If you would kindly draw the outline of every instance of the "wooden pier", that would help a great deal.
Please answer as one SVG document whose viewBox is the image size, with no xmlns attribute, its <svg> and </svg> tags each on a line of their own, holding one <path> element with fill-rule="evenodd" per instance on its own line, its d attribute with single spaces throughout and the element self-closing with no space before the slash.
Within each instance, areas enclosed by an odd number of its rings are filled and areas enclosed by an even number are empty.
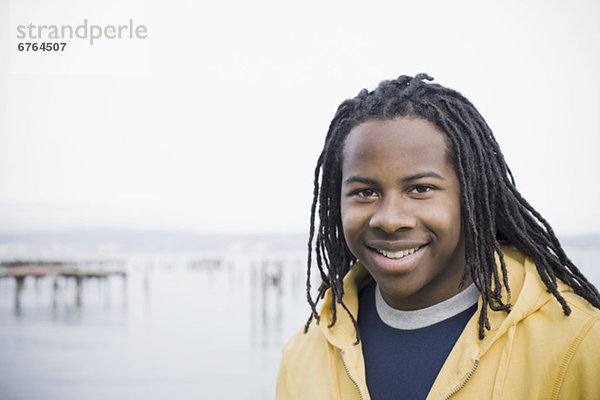
<svg viewBox="0 0 600 400">
<path fill-rule="evenodd" d="M 5 271 L 0 271 L 0 278 L 14 278 L 16 283 L 15 298 L 17 308 L 19 308 L 20 300 L 20 295 L 23 289 L 25 279 L 30 276 L 36 279 L 45 278 L 49 278 L 53 279 L 53 287 L 55 291 L 58 289 L 58 278 L 74 279 L 76 283 L 76 292 L 75 299 L 78 306 L 82 304 L 82 291 L 83 281 L 89 279 L 106 279 L 111 276 L 121 276 L 125 281 L 127 277 L 126 271 L 102 269 L 79 269 L 75 263 L 55 262 L 15 261 L 17 262 L 1 263 L 0 267 L 4 267 Z"/>
</svg>

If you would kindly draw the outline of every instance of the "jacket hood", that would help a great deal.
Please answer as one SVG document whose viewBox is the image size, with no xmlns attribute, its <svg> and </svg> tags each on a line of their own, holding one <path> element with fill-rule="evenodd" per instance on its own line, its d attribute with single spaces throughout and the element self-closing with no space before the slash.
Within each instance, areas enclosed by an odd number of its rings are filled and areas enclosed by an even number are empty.
<svg viewBox="0 0 600 400">
<path fill-rule="evenodd" d="M 518 323 L 541 308 L 550 301 L 555 301 L 557 307 L 561 307 L 543 283 L 532 260 L 512 246 L 504 246 L 502 251 L 506 265 L 510 290 L 510 297 L 504 286 L 502 290 L 502 298 L 504 302 L 512 302 L 511 312 L 507 315 L 504 311 L 494 311 L 488 310 L 488 317 L 491 329 L 485 332 L 485 337 L 482 341 L 480 348 L 480 354 L 484 354 L 493 343 Z M 572 289 L 558 280 L 558 292 L 572 291 Z M 475 317 L 479 316 L 482 304 L 480 299 Z M 496 262 L 499 267 L 499 258 L 496 254 Z"/>
</svg>

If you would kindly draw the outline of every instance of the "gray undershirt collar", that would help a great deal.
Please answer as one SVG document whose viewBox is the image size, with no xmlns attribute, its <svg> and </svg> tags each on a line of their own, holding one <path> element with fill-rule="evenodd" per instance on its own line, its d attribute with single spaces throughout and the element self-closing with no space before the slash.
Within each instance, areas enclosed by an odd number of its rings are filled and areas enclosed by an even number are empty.
<svg viewBox="0 0 600 400">
<path fill-rule="evenodd" d="M 385 324 L 396 329 L 411 330 L 427 327 L 452 317 L 466 310 L 478 302 L 480 294 L 475 284 L 471 285 L 456 295 L 442 302 L 423 309 L 406 311 L 396 309 L 387 304 L 382 296 L 378 285 L 376 286 L 375 295 L 376 308 L 379 316 Z"/>
</svg>

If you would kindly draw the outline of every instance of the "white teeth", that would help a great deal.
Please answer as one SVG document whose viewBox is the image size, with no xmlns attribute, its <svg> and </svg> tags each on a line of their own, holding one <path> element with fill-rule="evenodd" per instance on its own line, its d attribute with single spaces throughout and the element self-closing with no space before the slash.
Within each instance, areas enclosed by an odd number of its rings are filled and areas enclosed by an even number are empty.
<svg viewBox="0 0 600 400">
<path fill-rule="evenodd" d="M 379 253 L 388 258 L 395 259 L 399 259 L 404 257 L 405 256 L 413 253 L 419 249 L 419 247 L 415 247 L 417 248 L 412 248 L 410 249 L 393 252 L 380 249 L 376 249 Z"/>
</svg>

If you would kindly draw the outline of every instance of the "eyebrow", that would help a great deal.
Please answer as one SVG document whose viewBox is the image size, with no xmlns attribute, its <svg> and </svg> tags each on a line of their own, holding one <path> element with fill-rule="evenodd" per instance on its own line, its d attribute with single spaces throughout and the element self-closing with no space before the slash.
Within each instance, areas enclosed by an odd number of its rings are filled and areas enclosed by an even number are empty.
<svg viewBox="0 0 600 400">
<path fill-rule="evenodd" d="M 423 178 L 428 178 L 426 177 L 441 179 L 443 180 L 444 178 L 438 174 L 432 171 L 429 171 L 425 172 L 419 173 L 402 178 L 401 181 L 405 183 Z"/>
<path fill-rule="evenodd" d="M 425 172 L 419 173 L 404 177 L 399 181 L 405 183 L 420 179 L 429 177 L 431 178 L 444 179 L 443 177 L 436 173 L 432 171 Z M 343 182 L 347 185 L 353 183 L 360 183 L 368 185 L 377 185 L 378 181 L 372 178 L 355 176 L 351 176 Z"/>
<path fill-rule="evenodd" d="M 378 182 L 374 179 L 365 177 L 351 176 L 344 181 L 344 184 L 358 183 L 362 183 L 368 185 L 376 185 Z"/>
</svg>

